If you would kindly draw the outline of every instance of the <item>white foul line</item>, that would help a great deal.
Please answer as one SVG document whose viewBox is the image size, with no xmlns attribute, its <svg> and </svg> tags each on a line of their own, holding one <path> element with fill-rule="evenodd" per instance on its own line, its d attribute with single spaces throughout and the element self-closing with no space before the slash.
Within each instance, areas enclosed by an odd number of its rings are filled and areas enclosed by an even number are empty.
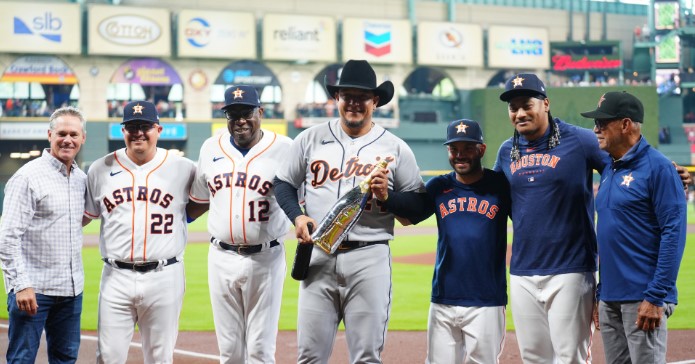
<svg viewBox="0 0 695 364">
<path fill-rule="evenodd" d="M 190 351 L 185 350 L 175 349 L 174 354 L 198 358 L 209 359 L 219 361 L 221 357 L 214 355 L 201 353 Z M 92 341 L 97 341 L 97 337 L 88 335 L 80 335 L 81 340 Z M 131 342 L 129 346 L 134 347 L 141 348 L 143 344 L 135 342 Z M 7 329 L 10 327 L 5 324 L 0 324 L 0 328 Z"/>
</svg>

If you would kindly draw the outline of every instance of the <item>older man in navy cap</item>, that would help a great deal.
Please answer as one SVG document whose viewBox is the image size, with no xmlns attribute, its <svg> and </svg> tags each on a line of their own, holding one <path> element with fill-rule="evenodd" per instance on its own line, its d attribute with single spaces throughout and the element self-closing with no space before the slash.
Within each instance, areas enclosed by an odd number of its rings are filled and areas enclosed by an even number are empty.
<svg viewBox="0 0 695 364">
<path fill-rule="evenodd" d="M 289 154 L 291 139 L 260 128 L 263 112 L 256 89 L 248 85 L 234 85 L 225 90 L 224 112 L 227 118 L 227 131 L 214 136 L 204 142 L 199 155 L 197 175 L 190 194 L 191 200 L 209 208 L 208 229 L 211 235 L 211 243 L 208 259 L 208 278 L 217 340 L 222 363 L 274 363 L 281 300 L 286 267 L 283 241 L 291 223 L 277 204 L 272 183 L 276 172 Z"/>
<path fill-rule="evenodd" d="M 673 312 L 677 301 L 676 280 L 685 245 L 686 227 L 686 202 L 680 179 L 667 158 L 651 146 L 641 134 L 641 126 L 644 120 L 644 107 L 639 99 L 627 92 L 608 92 L 600 96 L 596 110 L 582 113 L 584 117 L 595 119 L 594 130 L 601 148 L 609 153 L 614 161 L 602 171 L 601 183 L 596 198 L 598 247 L 600 255 L 599 321 L 607 363 L 666 363 L 667 319 Z"/>
<path fill-rule="evenodd" d="M 122 129 L 126 146 L 94 162 L 88 171 L 88 191 L 85 206 L 85 217 L 92 219 L 101 218 L 100 250 L 104 264 L 101 278 L 98 315 L 97 363 L 125 363 L 136 324 L 142 337 L 144 363 L 171 363 L 178 331 L 178 321 L 183 299 L 185 281 L 183 263 L 184 248 L 187 241 L 186 211 L 189 190 L 195 174 L 195 165 L 189 160 L 157 147 L 157 142 L 162 130 L 155 106 L 146 100 L 127 103 L 124 112 Z"/>
</svg>

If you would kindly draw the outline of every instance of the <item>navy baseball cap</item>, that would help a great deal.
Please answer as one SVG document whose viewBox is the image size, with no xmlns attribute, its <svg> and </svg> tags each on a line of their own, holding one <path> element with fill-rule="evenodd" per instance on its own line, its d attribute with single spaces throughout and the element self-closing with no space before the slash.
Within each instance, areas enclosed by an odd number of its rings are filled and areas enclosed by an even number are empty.
<svg viewBox="0 0 695 364">
<path fill-rule="evenodd" d="M 520 96 L 526 96 L 531 97 L 542 96 L 543 98 L 547 98 L 545 85 L 535 74 L 527 73 L 520 73 L 509 79 L 505 84 L 505 91 L 499 96 L 502 101 L 508 102 L 515 97 Z"/>
<path fill-rule="evenodd" d="M 629 118 L 633 121 L 642 123 L 644 118 L 644 108 L 642 103 L 638 98 L 631 94 L 624 91 L 608 92 L 602 95 L 598 102 L 598 106 L 595 110 L 587 112 L 582 112 L 581 115 L 587 118 L 600 119 L 608 119 Z"/>
<path fill-rule="evenodd" d="M 483 136 L 482 131 L 478 123 L 475 121 L 467 119 L 459 119 L 451 122 L 447 128 L 447 138 L 444 146 L 454 142 L 473 142 L 481 144 L 483 143 Z"/>
<path fill-rule="evenodd" d="M 124 124 L 129 122 L 140 121 L 152 123 L 159 123 L 159 116 L 156 108 L 154 104 L 150 102 L 146 101 L 131 101 L 124 107 L 124 111 L 123 120 L 121 124 Z"/>
<path fill-rule="evenodd" d="M 259 107 L 261 106 L 258 94 L 256 90 L 253 86 L 243 85 L 239 85 L 237 86 L 231 86 L 225 90 L 224 99 L 225 97 L 225 105 L 220 109 L 224 109 L 233 105 L 246 105 L 254 107 Z"/>
</svg>

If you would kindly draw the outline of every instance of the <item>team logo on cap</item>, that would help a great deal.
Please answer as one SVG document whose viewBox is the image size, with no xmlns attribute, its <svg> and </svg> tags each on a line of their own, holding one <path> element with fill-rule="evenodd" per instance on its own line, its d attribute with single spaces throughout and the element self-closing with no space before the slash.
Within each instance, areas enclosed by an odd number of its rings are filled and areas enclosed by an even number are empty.
<svg viewBox="0 0 695 364">
<path fill-rule="evenodd" d="M 621 184 L 622 187 L 623 185 L 629 187 L 631 182 L 635 180 L 634 179 L 631 174 L 625 175 L 627 176 L 622 176 L 623 180 Z"/>
<path fill-rule="evenodd" d="M 516 88 L 518 86 L 523 86 L 523 81 L 526 79 L 519 77 L 521 76 L 517 76 L 516 78 L 512 80 L 513 84 L 513 87 Z"/>
<path fill-rule="evenodd" d="M 602 95 L 598 102 L 598 107 L 601 107 L 602 102 L 606 100 L 605 98 L 605 94 L 603 95 Z"/>
<path fill-rule="evenodd" d="M 142 111 L 144 108 L 144 106 L 141 106 L 139 103 L 133 106 L 133 114 L 141 114 L 142 116 Z"/>
<path fill-rule="evenodd" d="M 238 88 L 234 91 L 233 90 L 234 98 L 234 99 L 241 98 L 243 99 L 243 93 L 245 93 L 246 92 Z"/>
<path fill-rule="evenodd" d="M 456 126 L 457 130 L 457 133 L 466 133 L 466 130 L 468 126 L 462 122 Z"/>
</svg>

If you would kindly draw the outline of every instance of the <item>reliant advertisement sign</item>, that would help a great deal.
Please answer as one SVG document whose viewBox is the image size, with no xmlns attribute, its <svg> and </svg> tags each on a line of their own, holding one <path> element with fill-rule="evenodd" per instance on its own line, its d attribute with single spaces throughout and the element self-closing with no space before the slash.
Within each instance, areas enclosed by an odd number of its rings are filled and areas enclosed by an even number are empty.
<svg viewBox="0 0 695 364">
<path fill-rule="evenodd" d="M 420 65 L 445 66 L 456 67 L 483 67 L 483 39 L 482 28 L 478 25 L 470 25 L 454 23 L 436 22 L 422 22 L 418 24 L 417 41 L 418 57 L 416 62 Z"/>
<path fill-rule="evenodd" d="M 88 16 L 88 53 L 93 55 L 170 56 L 171 52 L 170 15 L 168 10 L 161 9 L 99 5 L 89 5 Z"/>
<path fill-rule="evenodd" d="M 405 20 L 387 20 L 349 18 L 343 21 L 343 60 L 356 59 L 363 59 L 375 64 L 379 63 L 394 64 L 412 64 L 412 33 L 409 21 Z"/>
<path fill-rule="evenodd" d="M 257 58 L 256 43 L 256 28 L 254 15 L 250 13 L 240 13 L 221 11 L 182 10 L 178 15 L 178 32 L 177 36 L 178 56 L 185 57 L 217 58 L 224 59 L 253 59 Z"/>
<path fill-rule="evenodd" d="M 518 27 L 506 26 L 491 26 L 488 30 L 488 66 L 492 68 L 535 69 L 550 69 L 549 45 L 548 30 L 544 28 Z"/>
<path fill-rule="evenodd" d="M 272 14 L 266 14 L 263 19 L 263 60 L 295 61 L 310 61 L 335 62 L 337 58 L 336 37 L 336 25 L 333 18 L 324 16 L 299 16 Z"/>
<path fill-rule="evenodd" d="M 2 1 L 0 7 L 0 52 L 35 53 L 60 54 L 80 54 L 82 41 L 81 30 L 82 18 L 79 4 L 59 4 L 16 2 L 6 2 Z"/>
</svg>

